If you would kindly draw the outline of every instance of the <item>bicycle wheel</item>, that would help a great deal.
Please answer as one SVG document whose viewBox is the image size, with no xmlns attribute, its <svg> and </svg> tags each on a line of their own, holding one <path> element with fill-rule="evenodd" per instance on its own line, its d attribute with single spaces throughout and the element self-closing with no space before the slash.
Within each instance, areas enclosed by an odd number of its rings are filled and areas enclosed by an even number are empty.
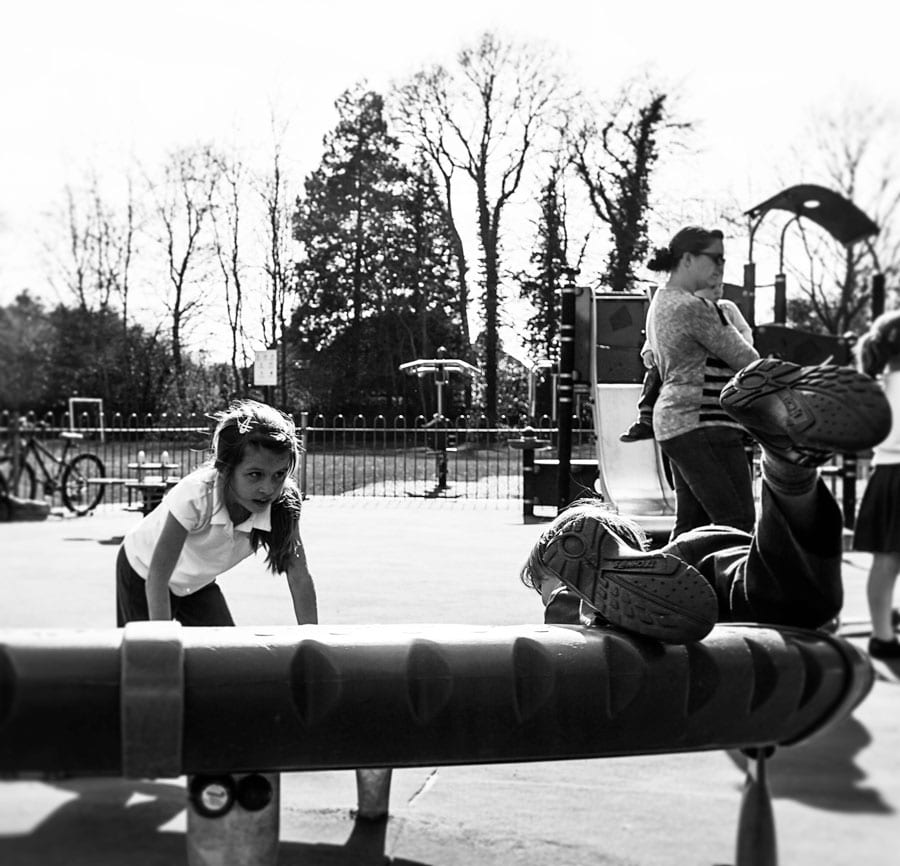
<svg viewBox="0 0 900 866">
<path fill-rule="evenodd" d="M 74 457 L 68 464 L 62 476 L 62 497 L 64 505 L 70 510 L 78 514 L 84 514 L 94 509 L 103 497 L 105 489 L 103 484 L 90 483 L 94 479 L 105 477 L 105 468 L 99 458 L 92 454 L 86 453 Z"/>
<path fill-rule="evenodd" d="M 33 467 L 28 462 L 23 462 L 20 466 L 18 481 L 14 489 L 10 482 L 10 477 L 11 467 L 6 467 L 7 475 L 3 478 L 4 484 L 4 489 L 12 496 L 22 499 L 34 499 L 36 490 L 36 479 Z"/>
</svg>

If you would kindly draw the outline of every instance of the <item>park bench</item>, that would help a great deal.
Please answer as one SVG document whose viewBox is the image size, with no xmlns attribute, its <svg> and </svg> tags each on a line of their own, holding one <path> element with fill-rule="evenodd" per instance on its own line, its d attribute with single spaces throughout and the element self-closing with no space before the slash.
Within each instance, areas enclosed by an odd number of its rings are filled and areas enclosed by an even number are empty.
<svg viewBox="0 0 900 866">
<path fill-rule="evenodd" d="M 134 472 L 135 476 L 126 480 L 124 484 L 128 494 L 128 509 L 140 511 L 146 515 L 159 504 L 166 492 L 180 480 L 180 465 L 168 461 L 166 452 L 160 461 L 146 461 L 142 459 L 128 463 L 128 469 Z M 133 497 L 136 493 L 140 498 L 136 505 Z"/>
<path fill-rule="evenodd" d="M 307 626 L 271 628 L 183 628 L 176 623 L 148 622 L 103 631 L 0 630 L 0 774 L 6 778 L 118 776 L 128 778 L 188 776 L 187 850 L 190 866 L 274 865 L 278 847 L 279 773 L 331 769 L 356 769 L 361 813 L 387 815 L 391 768 L 576 759 L 741 748 L 750 758 L 738 822 L 736 866 L 774 866 L 777 860 L 774 822 L 764 766 L 773 749 L 802 741 L 847 716 L 872 688 L 873 672 L 867 657 L 845 640 L 826 633 L 751 625 L 718 625 L 702 643 L 665 645 L 612 631 L 568 625 L 498 626 Z"/>
</svg>

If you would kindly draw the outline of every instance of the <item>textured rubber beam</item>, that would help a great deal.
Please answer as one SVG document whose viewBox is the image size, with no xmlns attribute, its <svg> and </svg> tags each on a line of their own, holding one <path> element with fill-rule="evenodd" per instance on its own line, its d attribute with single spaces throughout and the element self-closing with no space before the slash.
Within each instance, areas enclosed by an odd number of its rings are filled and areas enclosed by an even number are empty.
<svg viewBox="0 0 900 866">
<path fill-rule="evenodd" d="M 167 642 L 178 631 L 183 651 L 183 722 L 180 769 L 168 765 L 173 754 L 170 723 L 160 741 L 160 765 L 173 775 L 370 768 L 551 760 L 765 746 L 798 742 L 844 716 L 864 698 L 874 681 L 868 657 L 840 638 L 805 630 L 737 625 L 718 625 L 704 641 L 687 645 L 665 645 L 611 631 L 562 625 L 500 627 L 387 625 L 383 626 L 186 629 L 165 624 Z M 121 738 L 121 709 L 134 701 L 121 695 L 124 631 L 66 632 L 0 630 L 0 775 L 125 775 L 134 749 Z M 153 763 L 146 749 L 139 760 Z"/>
<path fill-rule="evenodd" d="M 120 702 L 122 774 L 130 778 L 179 776 L 182 760 L 182 743 L 184 687 L 184 649 L 180 637 L 181 628 L 176 622 L 133 622 L 125 627 L 121 650 L 121 679 Z"/>
</svg>

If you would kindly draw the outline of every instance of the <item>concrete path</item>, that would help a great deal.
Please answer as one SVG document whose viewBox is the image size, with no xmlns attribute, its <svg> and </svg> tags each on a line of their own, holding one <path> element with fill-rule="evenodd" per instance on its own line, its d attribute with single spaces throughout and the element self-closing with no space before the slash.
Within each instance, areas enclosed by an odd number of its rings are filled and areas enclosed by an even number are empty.
<svg viewBox="0 0 900 866">
<path fill-rule="evenodd" d="M 734 842 L 743 776 L 738 756 L 717 751 L 691 754 L 548 763 L 406 769 L 393 773 L 390 821 L 372 825 L 354 821 L 355 777 L 350 771 L 283 775 L 280 866 L 352 866 L 389 863 L 398 866 L 613 864 L 617 866 L 725 865 L 734 863 Z M 523 525 L 519 503 L 403 500 L 336 500 L 316 497 L 305 504 L 302 532 L 317 582 L 322 623 L 459 623 L 508 625 L 541 621 L 540 600 L 518 582 L 517 571 L 542 525 Z M 853 716 L 805 744 L 780 750 L 769 765 L 781 862 L 787 866 L 839 866 L 896 862 L 900 842 L 900 668 L 878 663 L 875 688 Z M 0 862 L 3 866 L 172 865 L 185 862 L 184 781 L 65 780 L 0 782 Z M 121 536 L 140 515 L 111 509 L 86 518 L 53 517 L 42 523 L 0 524 L 0 628 L 105 628 L 114 626 L 113 563 Z M 291 608 L 285 582 L 266 573 L 259 561 L 249 561 L 221 579 L 236 620 L 241 625 L 291 625 Z M 862 646 L 867 632 L 864 587 L 868 556 L 849 553 L 845 559 L 845 631 Z"/>
</svg>

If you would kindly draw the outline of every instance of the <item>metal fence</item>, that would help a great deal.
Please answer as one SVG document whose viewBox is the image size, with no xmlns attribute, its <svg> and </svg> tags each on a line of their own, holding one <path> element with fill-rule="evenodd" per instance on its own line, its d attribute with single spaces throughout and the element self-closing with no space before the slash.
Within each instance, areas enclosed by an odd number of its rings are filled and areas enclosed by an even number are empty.
<svg viewBox="0 0 900 866">
<path fill-rule="evenodd" d="M 483 417 L 389 419 L 380 415 L 371 420 L 358 416 L 309 417 L 304 413 L 295 419 L 303 448 L 297 479 L 305 496 L 459 498 L 509 500 L 523 499 L 522 451 L 509 443 L 522 437 L 524 427 L 502 423 L 491 427 Z M 92 453 L 102 461 L 106 478 L 124 480 L 135 476 L 130 464 L 142 460 L 177 463 L 179 475 L 187 474 L 210 458 L 209 445 L 214 423 L 207 415 L 179 415 L 141 416 L 113 413 L 102 416 L 35 415 L 30 413 L 20 416 L 21 443 L 32 435 L 55 456 Z M 852 526 L 855 510 L 869 473 L 869 462 L 863 455 L 859 460 L 836 457 L 821 473 L 844 508 L 846 526 Z M 596 455 L 593 429 L 580 426 L 574 418 L 572 459 L 592 459 Z M 61 506 L 60 495 L 49 475 L 61 469 L 46 459 L 47 473 L 36 465 L 37 495 Z M 133 491 L 123 483 L 105 484 L 103 504 L 134 506 Z M 0 411 L 0 434 L 6 438 L 0 457 L 0 475 L 9 471 L 11 413 Z M 539 437 L 550 444 L 549 456 L 555 456 L 557 429 L 547 416 L 535 425 Z M 74 443 L 61 435 L 74 430 L 84 437 Z"/>
<path fill-rule="evenodd" d="M 377 416 L 370 420 L 360 416 L 308 417 L 305 413 L 295 419 L 303 450 L 296 477 L 306 496 L 396 497 L 410 496 L 485 499 L 519 499 L 522 495 L 522 453 L 509 443 L 521 437 L 524 428 L 503 423 L 489 427 L 485 418 L 432 419 Z M 20 444 L 32 436 L 59 457 L 67 446 L 62 432 L 76 431 L 84 437 L 68 446 L 67 459 L 84 452 L 95 454 L 102 461 L 106 478 L 124 480 L 135 475 L 130 465 L 139 460 L 176 463 L 182 476 L 207 461 L 214 422 L 205 415 L 162 415 L 157 417 L 115 414 L 75 417 L 73 425 L 68 415 L 20 416 Z M 573 457 L 592 457 L 594 450 L 592 429 L 576 428 L 573 434 Z M 129 505 L 130 490 L 123 484 L 107 484 L 103 503 Z M 37 465 L 38 495 L 46 494 L 53 505 L 60 505 L 59 496 Z M 11 414 L 0 412 L 0 433 L 7 439 L 3 454 L 10 452 Z M 555 445 L 557 431 L 546 417 L 537 426 L 541 437 Z M 9 471 L 9 462 L 0 458 L 0 473 Z"/>
</svg>

